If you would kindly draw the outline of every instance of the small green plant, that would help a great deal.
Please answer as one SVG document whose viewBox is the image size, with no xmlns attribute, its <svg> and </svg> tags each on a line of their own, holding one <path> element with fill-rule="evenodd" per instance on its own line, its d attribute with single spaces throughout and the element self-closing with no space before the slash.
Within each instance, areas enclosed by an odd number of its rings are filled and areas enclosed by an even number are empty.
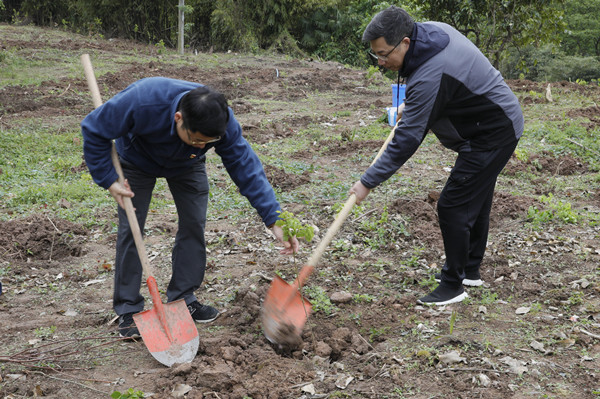
<svg viewBox="0 0 600 399">
<path fill-rule="evenodd" d="M 580 291 L 575 291 L 577 292 L 572 293 L 568 300 L 569 304 L 573 306 L 576 305 L 578 305 L 582 303 L 584 298 L 584 294 Z"/>
<path fill-rule="evenodd" d="M 489 291 L 490 290 L 485 290 L 482 292 L 481 301 L 480 299 L 481 304 L 485 305 L 489 305 L 494 303 L 497 301 L 498 297 L 497 293 Z"/>
<path fill-rule="evenodd" d="M 380 327 L 382 328 L 371 327 L 369 333 L 369 340 L 371 343 L 376 342 L 382 340 L 382 336 L 389 332 L 390 328 L 391 327 Z"/>
<path fill-rule="evenodd" d="M 304 290 L 306 294 L 310 299 L 313 307 L 313 311 L 318 312 L 320 311 L 329 316 L 337 309 L 332 303 L 330 299 L 323 288 L 318 286 L 313 286 L 311 287 L 306 287 Z"/>
<path fill-rule="evenodd" d="M 282 228 L 284 236 L 285 241 L 289 240 L 291 237 L 302 238 L 309 242 L 313 239 L 314 235 L 314 230 L 312 226 L 305 225 L 300 222 L 291 212 L 286 211 L 284 212 L 280 212 L 279 219 L 275 224 Z"/>
<path fill-rule="evenodd" d="M 375 300 L 375 296 L 367 294 L 355 294 L 353 297 L 353 301 L 356 303 L 370 303 L 374 301 Z"/>
<path fill-rule="evenodd" d="M 366 78 L 370 80 L 376 78 L 378 78 L 380 75 L 380 71 L 378 67 L 376 66 L 369 66 L 368 70 L 367 68 Z"/>
<path fill-rule="evenodd" d="M 118 391 L 114 391 L 111 395 L 111 399 L 141 399 L 145 397 L 145 393 L 144 392 L 139 390 L 135 391 L 134 390 L 133 388 L 129 388 L 128 390 L 122 393 Z"/>
<path fill-rule="evenodd" d="M 420 258 L 421 260 L 421 255 L 425 250 L 425 248 L 421 247 L 414 247 L 413 249 L 414 253 L 409 258 L 401 260 L 401 264 L 411 268 L 417 268 L 420 266 L 419 263 Z"/>
<path fill-rule="evenodd" d="M 342 111 L 337 111 L 333 113 L 333 116 L 336 117 L 348 117 L 352 115 L 352 112 L 348 110 L 344 110 Z"/>
<path fill-rule="evenodd" d="M 536 302 L 532 304 L 531 303 L 530 312 L 533 314 L 539 313 L 542 309 L 542 305 L 538 302 Z"/>
<path fill-rule="evenodd" d="M 452 335 L 456 321 L 457 317 L 457 313 L 456 310 L 453 310 L 450 318 L 449 327 L 449 334 Z"/>
<path fill-rule="evenodd" d="M 574 224 L 578 223 L 581 217 L 577 212 L 573 210 L 570 203 L 559 200 L 554 197 L 552 193 L 547 196 L 543 195 L 538 199 L 547 206 L 546 208 L 541 210 L 534 206 L 530 206 L 528 210 L 528 218 L 533 228 L 537 229 L 543 224 L 553 221 L 566 224 Z"/>
<path fill-rule="evenodd" d="M 439 283 L 435 280 L 435 274 L 429 274 L 427 278 L 425 279 L 419 279 L 419 280 L 418 284 L 422 287 L 428 287 L 432 288 L 436 287 Z"/>
<path fill-rule="evenodd" d="M 44 339 L 49 338 L 53 336 L 57 329 L 57 327 L 55 326 L 51 326 L 49 327 L 40 327 L 34 330 L 34 335 L 40 339 Z"/>
<path fill-rule="evenodd" d="M 158 43 L 155 44 L 155 46 L 157 49 L 158 54 L 163 54 L 166 50 L 166 46 L 164 40 L 161 39 Z"/>
</svg>

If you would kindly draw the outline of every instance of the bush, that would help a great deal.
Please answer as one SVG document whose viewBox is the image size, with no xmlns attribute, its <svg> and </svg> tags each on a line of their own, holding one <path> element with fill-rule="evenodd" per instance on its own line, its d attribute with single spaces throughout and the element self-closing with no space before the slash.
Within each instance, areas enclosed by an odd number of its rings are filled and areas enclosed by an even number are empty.
<svg viewBox="0 0 600 399">
<path fill-rule="evenodd" d="M 507 58 L 501 65 L 501 72 L 506 79 L 511 79 L 524 78 L 536 81 L 559 81 L 566 80 L 571 81 L 584 80 L 589 81 L 600 78 L 600 59 L 596 57 L 586 57 L 570 56 L 565 54 L 560 50 L 555 50 L 549 46 L 538 48 L 530 46 L 520 51 L 512 51 Z"/>
<path fill-rule="evenodd" d="M 565 80 L 572 81 L 582 80 L 589 81 L 600 78 L 600 59 L 596 57 L 582 57 L 561 55 L 545 65 L 541 68 L 549 78 L 548 80 L 555 81 Z"/>
</svg>

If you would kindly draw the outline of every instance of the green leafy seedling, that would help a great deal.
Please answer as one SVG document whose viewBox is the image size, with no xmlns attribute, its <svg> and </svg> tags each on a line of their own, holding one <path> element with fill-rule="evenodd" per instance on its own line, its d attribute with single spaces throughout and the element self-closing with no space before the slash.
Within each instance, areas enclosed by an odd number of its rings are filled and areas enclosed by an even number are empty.
<svg viewBox="0 0 600 399">
<path fill-rule="evenodd" d="M 305 225 L 300 222 L 298 218 L 295 217 L 293 213 L 287 211 L 283 212 L 280 212 L 279 219 L 275 224 L 283 229 L 284 239 L 287 242 L 291 237 L 302 238 L 308 242 L 312 240 L 314 236 L 314 230 L 312 226 Z"/>
<path fill-rule="evenodd" d="M 139 390 L 135 391 L 133 388 L 129 388 L 126 392 L 122 393 L 118 391 L 114 391 L 111 395 L 111 398 L 116 399 L 141 399 L 145 397 L 145 393 L 144 392 Z"/>
</svg>

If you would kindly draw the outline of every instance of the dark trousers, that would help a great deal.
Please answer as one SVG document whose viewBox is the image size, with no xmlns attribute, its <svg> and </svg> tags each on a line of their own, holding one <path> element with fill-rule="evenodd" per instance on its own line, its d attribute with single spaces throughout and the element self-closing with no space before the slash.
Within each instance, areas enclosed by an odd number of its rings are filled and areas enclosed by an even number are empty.
<svg viewBox="0 0 600 399">
<path fill-rule="evenodd" d="M 449 178 L 442 192 L 437 206 L 439 222 L 443 238 L 446 260 L 442 270 L 441 285 L 460 286 L 464 278 L 479 279 L 479 267 L 484 255 L 488 236 L 490 211 L 497 178 L 516 148 L 516 143 L 496 150 L 459 153 Z"/>
<path fill-rule="evenodd" d="M 172 276 L 167 289 L 168 302 L 184 298 L 187 305 L 195 300 L 194 291 L 200 287 L 204 277 L 206 261 L 205 242 L 204 236 L 209 188 L 204 162 L 197 162 L 188 173 L 166 179 L 175 203 L 178 215 L 178 228 L 172 253 Z M 143 273 L 141 264 L 125 211 L 120 206 L 118 210 L 119 224 L 116 250 L 113 304 L 115 312 L 119 315 L 132 312 L 137 313 L 144 309 L 144 299 L 140 292 Z M 132 200 L 140 228 L 143 231 L 153 191 L 156 181 L 156 177 L 145 173 L 127 162 L 122 162 L 124 174 L 135 195 Z"/>
</svg>

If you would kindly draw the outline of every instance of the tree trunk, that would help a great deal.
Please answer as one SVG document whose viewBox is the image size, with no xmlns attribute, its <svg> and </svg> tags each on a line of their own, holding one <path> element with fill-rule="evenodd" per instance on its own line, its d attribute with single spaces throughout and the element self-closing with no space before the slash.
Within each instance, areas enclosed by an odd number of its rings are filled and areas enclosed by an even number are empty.
<svg viewBox="0 0 600 399">
<path fill-rule="evenodd" d="M 179 54 L 183 55 L 184 53 L 184 0 L 179 0 L 178 15 L 178 50 Z"/>
</svg>

